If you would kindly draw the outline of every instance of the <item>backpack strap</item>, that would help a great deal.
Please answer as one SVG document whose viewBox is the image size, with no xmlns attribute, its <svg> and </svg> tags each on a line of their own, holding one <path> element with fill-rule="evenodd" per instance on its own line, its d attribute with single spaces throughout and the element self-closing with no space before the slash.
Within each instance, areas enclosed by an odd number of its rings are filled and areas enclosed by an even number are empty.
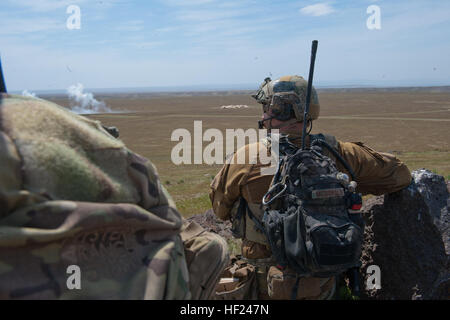
<svg viewBox="0 0 450 320">
<path fill-rule="evenodd" d="M 245 222 L 244 225 L 244 238 L 253 242 L 256 242 L 264 245 L 268 245 L 267 239 L 264 227 L 261 220 L 262 219 L 261 212 L 257 211 L 260 209 L 260 205 L 256 204 L 250 204 L 242 197 L 241 197 L 239 205 L 243 210 L 242 210 Z"/>
<path fill-rule="evenodd" d="M 313 144 L 314 141 L 321 140 L 325 141 L 328 144 L 334 149 L 337 151 L 338 149 L 338 143 L 335 137 L 331 135 L 320 133 L 318 134 L 310 134 L 310 144 Z"/>
<path fill-rule="evenodd" d="M 311 146 L 316 145 L 314 144 L 319 144 L 327 148 L 336 158 L 336 159 L 340 161 L 350 174 L 352 179 L 352 180 L 356 181 L 356 175 L 353 170 L 350 166 L 343 158 L 339 153 L 337 149 L 338 144 L 336 139 L 333 136 L 321 134 L 317 134 L 315 135 L 310 135 L 311 137 L 311 143 L 310 141 Z"/>
<path fill-rule="evenodd" d="M 291 295 L 290 300 L 296 300 L 298 292 L 300 278 L 298 274 L 296 276 L 296 280 L 291 292 Z"/>
<path fill-rule="evenodd" d="M 242 197 L 241 196 L 238 208 L 236 214 L 234 218 L 236 220 L 240 220 L 244 217 L 246 212 L 247 204 L 246 200 Z"/>
<path fill-rule="evenodd" d="M 265 233 L 264 228 L 261 222 L 253 213 L 248 205 L 247 201 L 242 197 L 241 198 L 241 203 L 245 203 L 243 205 L 245 206 L 247 215 L 248 215 L 250 219 L 254 222 L 256 231 L 258 231 L 264 234 Z"/>
<path fill-rule="evenodd" d="M 288 154 L 293 154 L 300 148 L 288 140 L 290 136 L 286 135 L 280 135 L 278 143 L 279 149 L 279 155 L 280 157 L 284 156 Z M 267 149 L 271 148 L 272 140 L 271 136 L 267 136 L 267 137 L 261 140 L 261 141 Z"/>
</svg>

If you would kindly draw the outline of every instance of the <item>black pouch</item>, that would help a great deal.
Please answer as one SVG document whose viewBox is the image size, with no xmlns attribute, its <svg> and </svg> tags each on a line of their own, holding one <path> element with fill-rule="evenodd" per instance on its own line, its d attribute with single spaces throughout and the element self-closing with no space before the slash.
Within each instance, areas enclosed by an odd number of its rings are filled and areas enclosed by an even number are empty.
<svg viewBox="0 0 450 320">
<path fill-rule="evenodd" d="M 284 242 L 288 264 L 299 274 L 305 276 L 309 275 L 321 277 L 325 277 L 334 275 L 343 272 L 349 268 L 354 267 L 358 265 L 361 252 L 362 236 L 362 232 L 361 228 L 348 218 L 317 214 L 306 213 L 303 208 L 299 206 L 297 211 L 284 219 Z"/>
<path fill-rule="evenodd" d="M 286 258 L 290 267 L 296 271 L 300 275 L 309 275 L 308 267 L 310 263 L 307 258 L 306 236 L 305 225 L 303 218 L 302 209 L 301 207 L 297 207 L 297 209 L 290 214 L 285 220 L 283 225 L 284 235 L 284 243 L 286 247 Z"/>
<path fill-rule="evenodd" d="M 272 250 L 272 254 L 275 259 L 280 266 L 287 266 L 287 261 L 285 252 L 284 233 L 284 219 L 285 217 L 278 212 L 273 210 L 266 210 L 264 214 L 262 223 L 263 223 L 265 233 L 271 249 Z"/>
<path fill-rule="evenodd" d="M 306 246 L 310 257 L 312 258 L 311 263 L 311 269 L 316 272 L 318 271 L 333 274 L 340 271 L 344 271 L 359 264 L 359 259 L 361 251 L 363 233 L 360 227 L 348 218 L 319 215 L 310 215 L 306 216 L 305 223 L 307 231 L 307 237 Z"/>
<path fill-rule="evenodd" d="M 245 229 L 246 227 L 245 222 L 245 218 L 246 210 L 247 208 L 245 199 L 241 197 L 237 211 L 235 216 L 231 219 L 232 225 L 231 230 L 233 237 L 240 239 L 244 238 L 245 236 Z"/>
</svg>

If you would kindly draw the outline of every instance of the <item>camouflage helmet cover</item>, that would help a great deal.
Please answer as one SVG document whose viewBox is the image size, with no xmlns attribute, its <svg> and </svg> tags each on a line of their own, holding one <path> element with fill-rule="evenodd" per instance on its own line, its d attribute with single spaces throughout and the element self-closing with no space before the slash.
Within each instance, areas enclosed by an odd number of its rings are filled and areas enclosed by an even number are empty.
<svg viewBox="0 0 450 320">
<path fill-rule="evenodd" d="M 257 93 L 253 96 L 259 103 L 263 104 L 264 109 L 273 107 L 275 98 L 280 97 L 282 98 L 278 100 L 285 100 L 285 104 L 287 107 L 277 110 L 273 110 L 277 119 L 284 121 L 294 117 L 299 121 L 303 121 L 303 114 L 306 103 L 307 85 L 307 81 L 301 76 L 293 75 L 295 76 L 284 76 L 276 80 L 271 80 L 270 78 L 266 78 L 260 87 Z M 317 93 L 314 87 L 312 87 L 311 103 L 310 104 L 309 115 L 311 120 L 318 119 L 320 111 L 320 106 Z"/>
</svg>

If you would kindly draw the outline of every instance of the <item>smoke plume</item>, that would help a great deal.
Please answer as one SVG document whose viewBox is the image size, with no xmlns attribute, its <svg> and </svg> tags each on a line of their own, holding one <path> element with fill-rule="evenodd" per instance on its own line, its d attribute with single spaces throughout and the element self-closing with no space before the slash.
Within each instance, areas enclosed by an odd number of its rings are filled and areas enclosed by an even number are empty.
<svg viewBox="0 0 450 320">
<path fill-rule="evenodd" d="M 93 94 L 88 92 L 84 92 L 84 86 L 80 83 L 70 86 L 67 90 L 68 94 L 71 104 L 71 110 L 78 114 L 85 114 L 106 113 L 113 112 L 103 101 L 99 101 L 94 98 Z"/>
<path fill-rule="evenodd" d="M 38 98 L 36 94 L 27 90 L 23 90 L 25 91 L 22 91 L 22 96 L 29 97 Z"/>
</svg>

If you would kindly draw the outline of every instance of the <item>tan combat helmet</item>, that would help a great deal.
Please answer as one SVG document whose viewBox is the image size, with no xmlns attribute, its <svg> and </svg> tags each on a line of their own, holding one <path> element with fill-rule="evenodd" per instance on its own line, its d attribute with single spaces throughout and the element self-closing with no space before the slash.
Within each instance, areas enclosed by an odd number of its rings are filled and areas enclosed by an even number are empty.
<svg viewBox="0 0 450 320">
<path fill-rule="evenodd" d="M 303 115 L 306 103 L 307 81 L 301 76 L 293 75 L 295 76 L 284 76 L 276 80 L 271 80 L 270 78 L 266 78 L 255 95 L 251 96 L 263 105 L 263 109 L 266 113 L 270 108 L 275 118 L 282 121 L 285 121 L 295 117 L 299 122 L 303 122 Z M 320 106 L 317 93 L 314 87 L 312 87 L 311 102 L 309 112 L 309 119 L 314 120 L 318 119 L 320 111 Z"/>
</svg>

